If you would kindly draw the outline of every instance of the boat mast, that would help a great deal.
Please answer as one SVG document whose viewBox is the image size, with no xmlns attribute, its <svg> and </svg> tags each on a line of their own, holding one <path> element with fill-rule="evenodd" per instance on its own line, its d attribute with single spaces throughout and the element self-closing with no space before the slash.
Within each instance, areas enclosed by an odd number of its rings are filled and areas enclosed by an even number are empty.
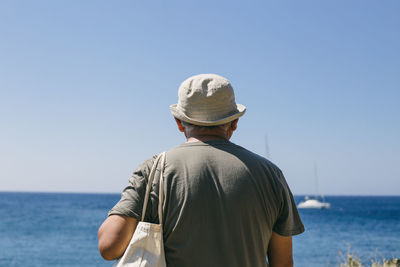
<svg viewBox="0 0 400 267">
<path fill-rule="evenodd" d="M 317 163 L 318 162 L 314 161 L 314 174 L 315 178 L 316 192 L 316 199 L 317 199 L 319 195 L 321 197 L 324 202 L 325 200 L 323 195 L 319 193 L 319 183 L 318 174 L 317 167 Z"/>
<path fill-rule="evenodd" d="M 270 152 L 268 138 L 267 132 L 265 135 L 265 155 L 267 159 L 270 159 Z"/>
<path fill-rule="evenodd" d="M 317 168 L 317 164 L 315 160 L 314 163 L 314 174 L 315 184 L 316 192 L 315 199 L 318 199 L 319 193 L 318 177 Z"/>
</svg>

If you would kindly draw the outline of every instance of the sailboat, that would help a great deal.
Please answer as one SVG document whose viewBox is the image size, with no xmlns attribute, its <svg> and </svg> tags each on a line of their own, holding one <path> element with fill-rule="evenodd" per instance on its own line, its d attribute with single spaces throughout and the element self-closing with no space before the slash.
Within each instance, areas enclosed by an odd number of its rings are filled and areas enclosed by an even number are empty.
<svg viewBox="0 0 400 267">
<path fill-rule="evenodd" d="M 305 201 L 300 202 L 297 207 L 303 209 L 307 209 L 305 208 L 312 209 L 329 209 L 330 207 L 330 203 L 324 202 L 324 200 L 320 201 L 319 199 L 315 198 L 311 198 L 307 196 L 306 196 L 304 200 Z"/>
<path fill-rule="evenodd" d="M 302 202 L 299 203 L 297 207 L 303 209 L 329 209 L 330 207 L 330 203 L 326 202 L 323 196 L 319 196 L 318 191 L 318 183 L 317 166 L 315 162 L 314 165 L 314 171 L 316 186 L 316 194 L 314 198 L 307 196 L 305 198 Z"/>
</svg>

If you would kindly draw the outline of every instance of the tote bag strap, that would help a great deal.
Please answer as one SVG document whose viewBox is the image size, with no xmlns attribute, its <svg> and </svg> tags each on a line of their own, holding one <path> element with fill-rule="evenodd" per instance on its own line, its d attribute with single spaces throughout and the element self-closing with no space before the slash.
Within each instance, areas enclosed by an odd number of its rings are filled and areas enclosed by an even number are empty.
<svg viewBox="0 0 400 267">
<path fill-rule="evenodd" d="M 159 161 L 161 160 L 161 169 L 160 173 L 159 190 L 159 199 L 158 212 L 160 224 L 162 224 L 162 206 L 164 197 L 163 190 L 163 176 L 165 160 L 165 152 L 160 153 L 154 162 L 154 163 L 152 167 L 148 178 L 148 182 L 146 187 L 146 191 L 142 212 L 142 217 L 141 221 L 144 221 L 144 219 L 146 212 L 148 202 L 150 193 L 154 178 L 157 166 Z"/>
<path fill-rule="evenodd" d="M 158 208 L 159 224 L 163 225 L 163 210 L 164 192 L 164 176 L 163 178 L 165 163 L 165 152 L 163 152 L 161 158 L 161 168 L 160 172 L 159 191 L 159 199 Z"/>
</svg>

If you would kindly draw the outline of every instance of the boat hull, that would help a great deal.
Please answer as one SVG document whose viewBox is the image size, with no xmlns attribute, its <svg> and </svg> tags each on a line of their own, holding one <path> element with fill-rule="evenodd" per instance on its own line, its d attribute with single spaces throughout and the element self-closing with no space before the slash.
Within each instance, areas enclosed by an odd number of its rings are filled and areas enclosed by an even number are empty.
<svg viewBox="0 0 400 267">
<path fill-rule="evenodd" d="M 297 207 L 301 209 L 329 209 L 330 207 L 330 203 L 322 202 L 319 201 L 315 199 L 309 199 L 299 203 Z"/>
</svg>

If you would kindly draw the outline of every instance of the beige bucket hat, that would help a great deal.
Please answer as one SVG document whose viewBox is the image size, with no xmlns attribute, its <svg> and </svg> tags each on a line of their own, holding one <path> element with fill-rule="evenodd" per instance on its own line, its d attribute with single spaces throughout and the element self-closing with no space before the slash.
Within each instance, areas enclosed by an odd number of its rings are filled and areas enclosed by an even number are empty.
<svg viewBox="0 0 400 267">
<path fill-rule="evenodd" d="M 228 80 L 221 76 L 214 74 L 200 74 L 186 79 L 180 86 L 178 90 L 178 103 L 170 106 L 171 114 L 178 119 L 195 125 L 204 126 L 215 126 L 224 124 L 234 120 L 244 114 L 246 110 L 246 107 L 240 104 L 236 104 L 233 88 Z"/>
</svg>

